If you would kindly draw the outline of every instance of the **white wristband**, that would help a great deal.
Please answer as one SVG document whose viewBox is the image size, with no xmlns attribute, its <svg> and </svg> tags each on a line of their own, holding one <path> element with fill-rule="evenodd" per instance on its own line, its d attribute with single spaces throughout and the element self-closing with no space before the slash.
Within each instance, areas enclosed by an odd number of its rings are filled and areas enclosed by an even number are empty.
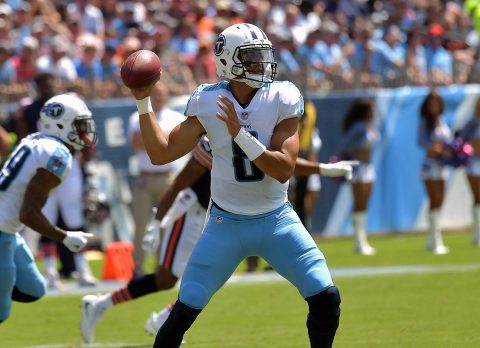
<svg viewBox="0 0 480 348">
<path fill-rule="evenodd" d="M 146 114 L 153 112 L 153 111 L 150 98 L 149 96 L 145 98 L 140 100 L 136 100 L 137 109 L 139 113 L 139 115 Z"/>
<path fill-rule="evenodd" d="M 244 152 L 247 156 L 250 161 L 254 161 L 257 158 L 266 150 L 266 146 L 261 143 L 261 142 L 248 132 L 242 127 L 237 135 L 234 140 Z"/>
<path fill-rule="evenodd" d="M 319 174 L 323 176 L 337 176 L 340 174 L 338 174 L 341 170 L 338 165 L 337 163 L 319 163 L 318 168 L 319 166 Z M 343 171 L 341 172 L 342 174 L 340 175 L 343 175 Z"/>
</svg>

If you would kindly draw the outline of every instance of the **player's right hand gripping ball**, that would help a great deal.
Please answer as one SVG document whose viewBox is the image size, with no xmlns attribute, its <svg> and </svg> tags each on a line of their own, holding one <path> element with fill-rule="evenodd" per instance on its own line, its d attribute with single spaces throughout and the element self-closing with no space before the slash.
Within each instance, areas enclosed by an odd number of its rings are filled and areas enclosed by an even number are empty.
<svg viewBox="0 0 480 348">
<path fill-rule="evenodd" d="M 162 72 L 160 59 L 155 53 L 149 50 L 139 50 L 129 55 L 121 67 L 120 73 L 123 83 L 129 88 L 139 88 L 148 86 L 159 79 Z"/>
</svg>

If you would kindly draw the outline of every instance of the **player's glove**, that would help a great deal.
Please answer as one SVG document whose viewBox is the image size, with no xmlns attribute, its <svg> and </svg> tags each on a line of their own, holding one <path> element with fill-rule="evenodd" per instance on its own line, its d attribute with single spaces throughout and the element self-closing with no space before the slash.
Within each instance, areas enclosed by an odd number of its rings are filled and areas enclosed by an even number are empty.
<svg viewBox="0 0 480 348">
<path fill-rule="evenodd" d="M 156 251 L 158 247 L 160 240 L 160 221 L 156 219 L 152 219 L 147 226 L 142 242 L 142 248 L 148 256 Z"/>
<path fill-rule="evenodd" d="M 319 163 L 319 171 L 321 175 L 326 176 L 335 177 L 339 177 L 344 176 L 347 181 L 351 180 L 352 176 L 353 167 L 359 165 L 359 161 L 344 160 L 346 161 L 341 161 L 333 163 Z"/>
<path fill-rule="evenodd" d="M 80 231 L 66 231 L 66 235 L 64 239 L 63 238 L 63 243 L 67 248 L 73 252 L 77 252 L 84 248 L 88 242 L 88 238 L 93 237 L 93 233 L 87 233 Z"/>
</svg>

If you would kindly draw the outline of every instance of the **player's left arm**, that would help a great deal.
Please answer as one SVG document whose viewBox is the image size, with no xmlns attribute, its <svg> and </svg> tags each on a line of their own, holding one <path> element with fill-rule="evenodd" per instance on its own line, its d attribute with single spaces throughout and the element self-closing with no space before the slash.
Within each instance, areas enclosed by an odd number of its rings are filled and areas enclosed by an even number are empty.
<svg viewBox="0 0 480 348">
<path fill-rule="evenodd" d="M 293 175 L 299 149 L 298 122 L 298 117 L 293 117 L 281 121 L 275 128 L 272 135 L 270 148 L 265 150 L 261 155 L 256 158 L 253 162 L 258 168 L 268 175 L 283 183 L 287 181 Z"/>
<path fill-rule="evenodd" d="M 271 139 L 270 149 L 268 149 L 243 128 L 240 126 L 234 106 L 231 100 L 223 96 L 219 96 L 217 103 L 222 112 L 217 112 L 215 117 L 224 122 L 230 134 L 234 140 L 240 147 L 251 161 L 262 171 L 282 183 L 286 182 L 293 174 L 294 169 L 299 149 L 298 122 L 298 118 L 294 116 L 285 119 L 278 123 L 274 129 Z"/>
<path fill-rule="evenodd" d="M 42 212 L 42 210 L 48 198 L 51 191 L 61 183 L 61 179 L 57 176 L 44 168 L 39 168 L 30 181 L 26 189 L 19 217 L 21 222 L 32 229 L 45 236 L 53 240 L 62 241 L 65 237 L 64 231 L 57 227 L 51 224 Z"/>
</svg>

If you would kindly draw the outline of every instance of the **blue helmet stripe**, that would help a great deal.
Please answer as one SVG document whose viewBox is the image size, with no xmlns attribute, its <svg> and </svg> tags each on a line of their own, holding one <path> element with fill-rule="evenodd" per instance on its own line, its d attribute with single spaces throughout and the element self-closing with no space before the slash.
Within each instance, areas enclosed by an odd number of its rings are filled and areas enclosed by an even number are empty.
<svg viewBox="0 0 480 348">
<path fill-rule="evenodd" d="M 259 29 L 264 39 L 267 40 L 267 37 L 263 30 Z"/>
<path fill-rule="evenodd" d="M 245 24 L 250 31 L 251 34 L 253 39 L 258 39 L 258 37 L 253 28 L 250 28 L 252 27 L 248 24 Z"/>
</svg>

